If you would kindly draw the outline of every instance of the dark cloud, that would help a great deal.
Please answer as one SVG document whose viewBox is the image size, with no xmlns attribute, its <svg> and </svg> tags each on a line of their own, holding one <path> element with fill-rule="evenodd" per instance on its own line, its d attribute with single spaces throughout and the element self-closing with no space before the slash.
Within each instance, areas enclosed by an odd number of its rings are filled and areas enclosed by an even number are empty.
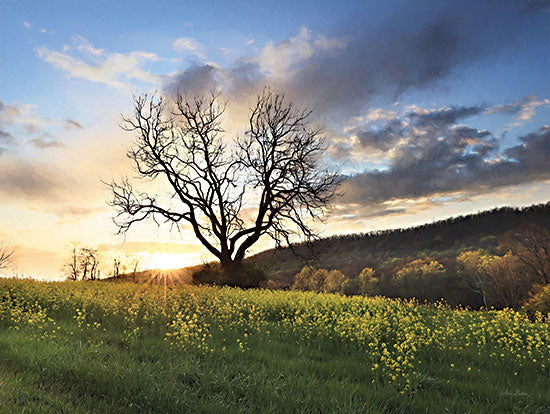
<svg viewBox="0 0 550 414">
<path fill-rule="evenodd" d="M 10 140 L 12 138 L 12 134 L 6 131 L 2 130 L 0 130 L 0 140 L 7 141 L 5 140 Z"/>
<path fill-rule="evenodd" d="M 1 129 L 0 130 L 0 155 L 7 151 L 8 147 L 12 145 L 15 141 L 11 133 L 8 132 Z"/>
<path fill-rule="evenodd" d="M 434 2 L 419 3 L 412 6 L 403 3 L 402 12 L 393 14 L 378 25 L 364 25 L 363 16 L 352 17 L 329 37 L 313 36 L 295 41 L 300 35 L 270 47 L 268 60 L 265 55 L 267 48 L 258 55 L 239 59 L 233 66 L 224 68 L 210 64 L 196 64 L 178 74 L 166 88 L 171 92 L 177 90 L 197 92 L 223 87 L 231 99 L 247 99 L 267 85 L 284 92 L 296 103 L 315 108 L 318 115 L 334 122 L 360 113 L 374 96 L 380 96 L 393 100 L 409 88 L 425 88 L 437 85 L 454 71 L 481 59 L 487 59 L 514 44 L 520 33 L 545 27 L 543 20 L 532 13 L 521 14 L 522 2 Z M 284 75 L 274 76 L 272 71 L 263 67 L 265 63 L 282 62 L 287 64 Z M 338 43 L 338 47 L 329 47 L 331 41 Z M 295 46 L 297 54 L 291 53 Z M 471 107 L 470 111 L 480 111 Z"/>
<path fill-rule="evenodd" d="M 429 125 L 446 127 L 444 126 L 453 124 L 460 120 L 462 120 L 479 114 L 483 112 L 483 108 L 480 106 L 462 107 L 458 106 L 453 106 L 449 108 L 445 107 L 438 110 L 431 110 L 429 111 L 418 109 L 412 111 L 406 116 L 409 118 L 419 126 L 425 126 Z"/>
<path fill-rule="evenodd" d="M 406 213 L 406 209 L 402 208 L 391 208 L 389 209 L 379 210 L 369 214 L 366 216 L 367 218 L 382 217 L 390 215 Z"/>
<path fill-rule="evenodd" d="M 218 69 L 210 64 L 200 65 L 197 64 L 181 72 L 166 86 L 166 90 L 170 93 L 188 93 L 196 95 L 205 94 L 218 89 L 219 85 L 216 75 Z"/>
<path fill-rule="evenodd" d="M 381 129 L 377 130 L 367 129 L 360 131 L 356 131 L 360 144 L 365 147 L 375 148 L 384 151 L 391 149 L 402 137 L 402 133 L 404 126 L 403 122 L 399 119 L 394 119 Z"/>
<path fill-rule="evenodd" d="M 446 131 L 444 136 L 434 136 L 410 137 L 410 141 L 400 152 L 397 158 L 392 161 L 389 170 L 366 172 L 353 176 L 343 185 L 344 202 L 375 205 L 392 199 L 415 198 L 455 192 L 474 193 L 492 190 L 499 187 L 522 184 L 550 178 L 550 128 L 546 127 L 520 138 L 520 144 L 499 152 L 495 140 L 488 131 L 482 131 L 466 126 L 452 126 Z"/>
</svg>

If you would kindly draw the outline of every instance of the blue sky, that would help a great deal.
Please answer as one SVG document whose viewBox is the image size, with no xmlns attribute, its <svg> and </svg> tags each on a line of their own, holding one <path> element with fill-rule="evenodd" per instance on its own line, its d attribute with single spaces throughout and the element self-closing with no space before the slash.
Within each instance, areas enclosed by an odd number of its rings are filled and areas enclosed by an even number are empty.
<svg viewBox="0 0 550 414">
<path fill-rule="evenodd" d="M 73 244 L 87 244 L 132 253 L 154 254 L 160 242 L 165 252 L 167 243 L 188 263 L 199 260 L 204 254 L 189 233 L 176 234 L 146 225 L 129 234 L 125 245 L 113 233 L 103 180 L 130 174 L 125 152 L 132 138 L 119 129 L 120 115 L 131 110 L 132 95 L 154 91 L 168 95 L 176 89 L 203 93 L 206 87 L 220 89 L 231 103 L 229 130 L 238 134 L 252 96 L 267 85 L 283 92 L 297 104 L 315 108 L 315 120 L 325 123 L 329 149 L 326 162 L 338 164 L 349 177 L 343 199 L 337 200 L 324 234 L 406 226 L 501 205 L 520 205 L 549 201 L 550 169 L 545 162 L 550 150 L 550 83 L 550 3 L 544 0 L 488 2 L 328 1 L 279 2 L 85 1 L 3 1 L 0 5 L 0 172 L 5 178 L 0 186 L 1 204 L 0 237 L 19 247 L 19 272 L 57 276 L 64 252 Z"/>
</svg>

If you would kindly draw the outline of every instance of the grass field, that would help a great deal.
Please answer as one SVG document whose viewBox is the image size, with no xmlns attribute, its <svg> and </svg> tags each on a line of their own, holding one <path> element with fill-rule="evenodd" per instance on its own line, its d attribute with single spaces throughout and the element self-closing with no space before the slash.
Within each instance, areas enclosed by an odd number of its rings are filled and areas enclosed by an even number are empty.
<svg viewBox="0 0 550 414">
<path fill-rule="evenodd" d="M 531 319 L 512 311 L 481 311 L 453 310 L 441 305 L 426 305 L 380 298 L 364 298 L 310 293 L 220 288 L 167 288 L 126 283 L 84 282 L 45 283 L 27 280 L 0 279 L 0 412 L 64 412 L 68 413 L 167 412 L 308 412 L 505 413 L 509 412 L 550 413 L 550 318 L 538 315 Z"/>
</svg>

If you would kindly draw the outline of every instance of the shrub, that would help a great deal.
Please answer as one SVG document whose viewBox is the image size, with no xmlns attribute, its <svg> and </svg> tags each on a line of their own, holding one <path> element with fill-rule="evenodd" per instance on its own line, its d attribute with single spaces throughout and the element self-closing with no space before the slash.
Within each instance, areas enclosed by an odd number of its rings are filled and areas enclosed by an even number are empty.
<svg viewBox="0 0 550 414">
<path fill-rule="evenodd" d="M 192 273 L 192 280 L 194 284 L 223 285 L 245 288 L 259 287 L 267 280 L 267 276 L 263 270 L 257 266 L 251 263 L 241 263 L 230 269 L 222 269 L 221 265 L 217 262 L 204 264 Z"/>
<path fill-rule="evenodd" d="M 540 288 L 526 303 L 524 307 L 527 311 L 532 312 L 550 313 L 550 284 Z"/>
</svg>

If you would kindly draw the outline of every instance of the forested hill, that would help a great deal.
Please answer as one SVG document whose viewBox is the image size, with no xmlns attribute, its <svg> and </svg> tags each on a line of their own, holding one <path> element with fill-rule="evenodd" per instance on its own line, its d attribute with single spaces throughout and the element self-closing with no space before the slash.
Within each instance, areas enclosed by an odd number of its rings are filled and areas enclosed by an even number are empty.
<svg viewBox="0 0 550 414">
<path fill-rule="evenodd" d="M 260 264 L 277 283 L 281 287 L 288 286 L 292 281 L 294 275 L 306 264 L 329 269 L 337 269 L 350 276 L 357 274 L 364 267 L 377 267 L 396 258 L 413 258 L 427 256 L 436 258 L 455 257 L 461 250 L 482 248 L 491 251 L 498 250 L 500 242 L 506 234 L 530 222 L 550 227 L 550 202 L 522 208 L 503 207 L 474 214 L 451 218 L 411 228 L 380 231 L 368 233 L 334 236 L 318 240 L 310 246 L 303 244 L 294 247 L 294 254 L 290 249 L 278 250 L 268 250 L 255 255 L 249 259 Z"/>
</svg>

